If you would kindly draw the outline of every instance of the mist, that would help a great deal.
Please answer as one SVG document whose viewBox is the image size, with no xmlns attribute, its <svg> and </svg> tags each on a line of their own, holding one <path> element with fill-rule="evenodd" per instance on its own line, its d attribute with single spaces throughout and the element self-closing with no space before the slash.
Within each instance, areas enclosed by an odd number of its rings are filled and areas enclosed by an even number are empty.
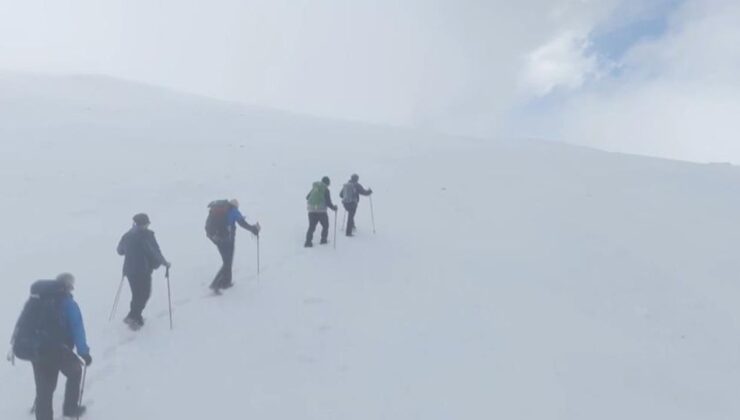
<svg viewBox="0 0 740 420">
<path fill-rule="evenodd" d="M 325 117 L 414 127 L 485 138 L 535 137 L 581 144 L 611 150 L 699 161 L 740 161 L 740 150 L 731 139 L 736 127 L 732 117 L 740 106 L 737 93 L 739 62 L 738 6 L 727 0 L 660 0 L 647 4 L 633 0 L 526 0 L 514 4 L 508 1 L 355 1 L 209 1 L 107 1 L 75 0 L 59 2 L 1 0 L 0 5 L 0 70 L 77 74 L 101 74 L 163 86 L 207 96 Z"/>
</svg>

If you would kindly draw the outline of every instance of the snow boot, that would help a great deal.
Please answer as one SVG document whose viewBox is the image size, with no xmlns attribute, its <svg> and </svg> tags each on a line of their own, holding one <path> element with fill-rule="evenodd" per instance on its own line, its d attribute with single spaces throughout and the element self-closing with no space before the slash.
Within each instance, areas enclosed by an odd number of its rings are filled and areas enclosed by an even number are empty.
<svg viewBox="0 0 740 420">
<path fill-rule="evenodd" d="M 76 407 L 71 409 L 67 409 L 63 410 L 63 416 L 66 417 L 75 419 L 82 416 L 86 413 L 86 406 L 82 405 Z"/>
<path fill-rule="evenodd" d="M 124 323 L 128 325 L 130 329 L 136 331 L 140 329 L 144 325 L 144 321 L 142 317 L 142 319 L 136 319 L 132 317 L 128 316 L 124 319 Z"/>
<path fill-rule="evenodd" d="M 321 239 L 320 244 L 324 245 L 327 244 L 328 244 L 328 240 L 326 239 Z"/>
<path fill-rule="evenodd" d="M 313 247 L 313 246 L 312 242 L 306 242 L 304 245 L 304 247 L 308 248 Z"/>
</svg>

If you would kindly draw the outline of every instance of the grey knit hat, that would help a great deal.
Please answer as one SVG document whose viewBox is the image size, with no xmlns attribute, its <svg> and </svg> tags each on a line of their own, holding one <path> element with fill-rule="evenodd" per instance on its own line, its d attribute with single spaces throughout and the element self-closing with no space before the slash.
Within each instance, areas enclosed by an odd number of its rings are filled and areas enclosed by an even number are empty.
<svg viewBox="0 0 740 420">
<path fill-rule="evenodd" d="M 65 272 L 60 274 L 56 277 L 56 280 L 63 283 L 68 290 L 70 291 L 74 289 L 75 279 L 75 277 L 70 273 Z"/>
</svg>

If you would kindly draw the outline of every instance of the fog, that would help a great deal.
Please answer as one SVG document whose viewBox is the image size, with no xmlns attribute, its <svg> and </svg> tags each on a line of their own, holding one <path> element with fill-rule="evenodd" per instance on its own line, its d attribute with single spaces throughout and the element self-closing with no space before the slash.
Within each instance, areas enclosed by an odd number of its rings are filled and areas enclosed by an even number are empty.
<svg viewBox="0 0 740 420">
<path fill-rule="evenodd" d="M 107 75 L 165 86 L 192 93 L 321 116 L 423 128 L 488 138 L 538 137 L 621 151 L 699 161 L 714 160 L 740 161 L 740 149 L 732 139 L 736 126 L 734 115 L 739 108 L 740 40 L 738 5 L 729 0 L 658 0 L 647 3 L 635 0 L 403 1 L 274 0 L 270 1 L 118 0 L 19 1 L 0 0 L 0 70 Z"/>
</svg>

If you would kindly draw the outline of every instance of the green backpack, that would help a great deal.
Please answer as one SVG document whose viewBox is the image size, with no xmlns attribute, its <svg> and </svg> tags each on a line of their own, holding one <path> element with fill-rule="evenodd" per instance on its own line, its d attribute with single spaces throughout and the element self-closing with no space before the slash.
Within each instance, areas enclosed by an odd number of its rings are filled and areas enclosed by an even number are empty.
<svg viewBox="0 0 740 420">
<path fill-rule="evenodd" d="M 312 189 L 307 198 L 309 210 L 319 210 L 325 208 L 326 198 L 327 185 L 322 182 L 314 182 Z"/>
</svg>

